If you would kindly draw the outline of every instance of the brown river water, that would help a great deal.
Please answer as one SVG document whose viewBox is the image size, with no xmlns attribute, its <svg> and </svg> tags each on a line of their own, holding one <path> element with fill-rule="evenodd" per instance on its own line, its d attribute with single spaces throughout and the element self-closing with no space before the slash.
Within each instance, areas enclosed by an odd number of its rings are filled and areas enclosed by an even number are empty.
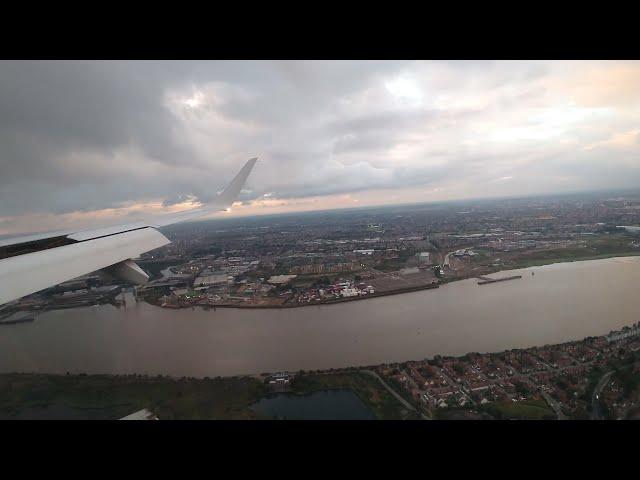
<svg viewBox="0 0 640 480">
<path fill-rule="evenodd" d="M 169 310 L 134 301 L 127 293 L 127 307 L 119 309 L 110 305 L 47 312 L 38 316 L 34 322 L 0 326 L 0 372 L 93 373 L 127 374 L 132 373 L 198 377 L 346 367 L 429 358 L 435 355 L 461 355 L 471 351 L 488 352 L 575 340 L 594 335 L 602 335 L 640 320 L 640 256 L 555 264 L 491 275 L 496 277 L 522 274 L 521 279 L 483 285 L 472 279 L 446 284 L 441 288 L 331 305 L 288 309 L 221 309 L 206 311 L 199 309 Z"/>
</svg>

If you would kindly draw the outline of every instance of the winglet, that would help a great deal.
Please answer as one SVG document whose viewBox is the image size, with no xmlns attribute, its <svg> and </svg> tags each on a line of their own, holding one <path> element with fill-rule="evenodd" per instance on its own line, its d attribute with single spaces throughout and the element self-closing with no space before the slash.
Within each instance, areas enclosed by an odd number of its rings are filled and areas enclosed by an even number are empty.
<svg viewBox="0 0 640 480">
<path fill-rule="evenodd" d="M 219 195 L 214 202 L 215 204 L 223 209 L 229 208 L 233 204 L 245 183 L 257 160 L 257 158 L 252 158 L 246 162 L 246 163 L 226 188 Z"/>
<path fill-rule="evenodd" d="M 149 222 L 151 226 L 160 227 L 188 220 L 192 220 L 217 211 L 228 209 L 236 199 L 258 158 L 251 158 L 246 163 L 226 188 L 214 199 L 212 203 L 203 207 L 160 216 Z"/>
</svg>

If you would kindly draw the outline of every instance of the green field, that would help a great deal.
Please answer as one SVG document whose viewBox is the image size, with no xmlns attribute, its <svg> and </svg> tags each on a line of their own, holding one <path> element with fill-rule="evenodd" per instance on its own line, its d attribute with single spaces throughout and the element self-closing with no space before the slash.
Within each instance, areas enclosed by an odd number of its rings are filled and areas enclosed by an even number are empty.
<svg viewBox="0 0 640 480">
<path fill-rule="evenodd" d="M 175 379 L 164 377 L 84 375 L 2 374 L 0 378 L 0 419 L 25 418 L 64 419 L 117 419 L 143 408 L 149 408 L 162 419 L 250 419 L 256 417 L 249 407 L 266 392 L 266 387 L 258 380 L 246 377 L 237 377 L 217 379 Z"/>
<path fill-rule="evenodd" d="M 605 254 L 591 255 L 580 254 L 572 252 L 564 252 L 556 250 L 547 252 L 543 255 L 533 255 L 519 258 L 512 263 L 504 266 L 510 269 L 516 269 L 540 266 L 556 263 L 593 260 L 629 256 L 639 256 L 640 252 L 625 252 Z"/>
<path fill-rule="evenodd" d="M 546 403 L 542 400 L 528 400 L 519 402 L 507 402 L 491 403 L 482 409 L 496 419 L 515 419 L 548 420 L 556 419 L 556 415 Z"/>
<path fill-rule="evenodd" d="M 434 418 L 438 420 L 490 420 L 494 418 L 486 412 L 479 413 L 472 410 L 457 408 L 441 408 L 434 410 Z"/>
<path fill-rule="evenodd" d="M 505 269 L 511 269 L 526 268 L 534 266 L 540 266 L 554 263 L 603 259 L 615 257 L 630 256 L 640 255 L 640 249 L 631 247 L 632 239 L 626 235 L 614 234 L 616 235 L 604 235 L 588 240 L 584 248 L 573 247 L 552 249 L 553 250 L 537 250 L 516 255 L 510 259 L 503 258 L 505 262 Z"/>
<path fill-rule="evenodd" d="M 0 374 L 0 419 L 118 419 L 143 408 L 151 409 L 161 420 L 176 419 L 257 419 L 256 413 L 249 407 L 268 393 L 268 389 L 263 382 L 251 377 L 234 377 L 210 379 L 151 377 L 136 375 L 113 376 L 107 375 Z M 325 374 L 307 374 L 296 377 L 292 383 L 292 393 L 302 394 L 331 389 L 350 389 L 367 405 L 378 419 L 401 419 L 411 417 L 412 413 L 404 411 L 403 406 L 376 380 L 358 371 Z"/>
<path fill-rule="evenodd" d="M 406 411 L 401 404 L 374 378 L 360 372 L 347 372 L 345 373 L 313 374 L 306 374 L 298 376 L 292 381 L 292 389 L 294 393 L 304 394 L 331 389 L 350 389 L 371 409 L 377 419 L 396 419 L 415 418 L 415 413 Z"/>
</svg>

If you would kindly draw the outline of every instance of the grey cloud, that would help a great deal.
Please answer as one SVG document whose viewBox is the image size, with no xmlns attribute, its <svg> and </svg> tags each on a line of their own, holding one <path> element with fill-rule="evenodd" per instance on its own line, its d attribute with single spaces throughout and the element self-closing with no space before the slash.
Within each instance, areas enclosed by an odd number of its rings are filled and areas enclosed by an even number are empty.
<svg viewBox="0 0 640 480">
<path fill-rule="evenodd" d="M 14 139 L 16 153 L 22 153 L 33 152 L 34 157 L 44 154 L 37 148 L 42 145 L 47 151 L 63 151 L 75 148 L 103 149 L 107 151 L 129 143 L 137 143 L 149 156 L 162 160 L 170 160 L 181 154 L 167 138 L 167 132 L 171 127 L 172 119 L 162 107 L 162 84 L 143 66 L 133 69 L 128 64 L 107 62 L 3 62 L 1 66 L 0 85 L 0 131 Z M 14 159 L 2 153 L 3 167 Z"/>
<path fill-rule="evenodd" d="M 182 203 L 191 200 L 192 197 L 190 195 L 180 194 L 176 194 L 168 197 L 163 200 L 162 205 L 166 207 L 166 206 L 170 206 Z"/>
<path fill-rule="evenodd" d="M 354 118 L 340 119 L 327 126 L 328 130 L 334 133 L 345 132 L 351 133 L 354 132 L 404 129 L 432 121 L 438 117 L 438 112 L 434 110 L 407 111 L 389 111 L 385 112 L 359 116 Z"/>
<path fill-rule="evenodd" d="M 480 137 L 471 147 L 462 141 L 472 136 L 476 125 L 540 100 L 549 93 L 539 81 L 554 73 L 553 65 L 543 62 L 245 62 L 223 61 L 219 62 L 0 62 L 0 216 L 39 212 L 63 213 L 121 206 L 127 202 L 160 199 L 166 207 L 193 197 L 202 202 L 210 201 L 248 157 L 261 158 L 240 200 L 248 201 L 274 191 L 279 198 L 347 193 L 373 189 L 431 186 L 449 181 L 476 184 L 514 173 L 514 179 L 528 174 L 532 189 L 556 175 L 577 177 L 575 184 L 611 185 L 638 174 L 632 167 L 610 170 L 593 155 L 609 155 L 608 149 L 587 154 L 578 147 L 557 148 L 556 141 L 495 144 Z M 429 95 L 434 96 L 440 89 L 453 99 L 482 86 L 496 99 L 488 108 L 436 108 L 432 105 L 403 108 L 393 104 L 376 105 L 374 100 L 346 102 L 372 90 L 384 96 L 384 81 L 401 74 L 425 76 Z M 211 87 L 216 95 L 205 107 L 181 118 L 164 105 L 169 92 L 187 96 L 197 91 L 208 92 Z M 401 143 L 414 147 L 409 160 L 390 160 L 390 152 Z M 582 127 L 575 135 L 583 139 L 601 139 L 596 133 Z M 629 126 L 630 121 L 606 120 L 620 132 Z M 628 152 L 615 154 L 617 160 L 633 164 Z M 519 126 L 528 127 L 528 121 L 517 120 Z"/>
</svg>

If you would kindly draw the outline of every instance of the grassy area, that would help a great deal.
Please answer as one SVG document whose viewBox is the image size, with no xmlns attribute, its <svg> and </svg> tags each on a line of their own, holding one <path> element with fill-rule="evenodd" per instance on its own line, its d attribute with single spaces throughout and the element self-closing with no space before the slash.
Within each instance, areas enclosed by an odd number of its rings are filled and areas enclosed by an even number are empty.
<svg viewBox="0 0 640 480">
<path fill-rule="evenodd" d="M 613 234 L 611 235 L 603 235 L 588 239 L 585 247 L 575 247 L 559 248 L 548 250 L 535 250 L 522 253 L 515 253 L 502 256 L 505 269 L 514 269 L 545 265 L 554 263 L 603 259 L 615 257 L 640 255 L 640 249 L 631 247 L 632 240 L 629 236 L 621 234 Z"/>
<path fill-rule="evenodd" d="M 176 419 L 254 419 L 258 417 L 249 407 L 269 392 L 262 381 L 247 377 L 201 379 L 139 376 L 16 374 L 0 374 L 0 419 L 118 419 L 143 408 L 151 409 L 161 420 Z M 367 405 L 378 419 L 401 419 L 411 415 L 377 380 L 359 372 L 346 372 L 325 375 L 317 374 L 301 375 L 294 380 L 292 387 L 294 393 L 302 394 L 331 389 L 350 389 Z"/>
<path fill-rule="evenodd" d="M 342 272 L 331 272 L 315 274 L 299 274 L 291 283 L 292 286 L 300 288 L 307 288 L 311 287 L 314 283 L 319 282 L 324 282 L 325 278 L 330 283 L 341 277 L 351 277 L 358 272 L 346 271 Z"/>
<path fill-rule="evenodd" d="M 415 405 L 415 401 L 412 397 L 410 393 L 405 386 L 393 377 L 390 377 L 385 380 L 388 385 L 410 404 Z"/>
<path fill-rule="evenodd" d="M 529 419 L 533 420 L 556 419 L 556 415 L 546 403 L 542 400 L 530 400 L 518 402 L 500 402 L 489 404 L 482 409 L 496 419 Z"/>
<path fill-rule="evenodd" d="M 434 418 L 437 420 L 491 420 L 492 418 L 489 414 L 485 412 L 479 413 L 468 409 L 456 408 L 440 408 L 435 410 L 434 411 Z"/>
<path fill-rule="evenodd" d="M 117 419 L 143 408 L 149 408 L 162 419 L 248 419 L 256 417 L 249 407 L 266 392 L 266 387 L 257 379 L 236 377 L 216 379 L 175 379 L 164 377 L 84 375 L 2 374 L 0 378 L 0 419 L 21 418 L 82 419 Z"/>
<path fill-rule="evenodd" d="M 409 259 L 410 259 L 415 255 L 416 251 L 413 249 L 408 249 L 406 250 L 402 250 L 398 252 L 398 257 L 394 259 L 386 259 L 379 265 L 375 267 L 378 271 L 387 272 L 396 271 L 405 268 Z"/>
<path fill-rule="evenodd" d="M 636 406 L 629 409 L 626 416 L 626 419 L 631 420 L 639 420 L 640 418 L 640 406 Z"/>
<path fill-rule="evenodd" d="M 318 391 L 332 389 L 350 389 L 371 409 L 377 419 L 404 419 L 409 415 L 413 415 L 413 411 L 402 414 L 404 407 L 374 378 L 360 372 L 345 372 L 347 373 L 319 374 L 306 374 L 297 376 L 292 383 L 292 391 L 299 394 L 306 394 Z"/>
<path fill-rule="evenodd" d="M 640 385 L 640 379 L 637 374 L 637 366 L 640 361 L 640 352 L 628 352 L 623 359 L 617 360 L 610 362 L 613 368 L 614 372 L 612 377 L 622 389 L 625 398 L 637 397 L 636 393 Z"/>
<path fill-rule="evenodd" d="M 640 251 L 611 253 L 594 255 L 590 254 L 586 250 L 576 253 L 577 249 L 574 251 L 570 249 L 559 249 L 523 256 L 505 265 L 505 269 L 516 269 L 525 268 L 563 262 L 594 260 L 627 256 L 635 256 L 640 255 Z"/>
</svg>

